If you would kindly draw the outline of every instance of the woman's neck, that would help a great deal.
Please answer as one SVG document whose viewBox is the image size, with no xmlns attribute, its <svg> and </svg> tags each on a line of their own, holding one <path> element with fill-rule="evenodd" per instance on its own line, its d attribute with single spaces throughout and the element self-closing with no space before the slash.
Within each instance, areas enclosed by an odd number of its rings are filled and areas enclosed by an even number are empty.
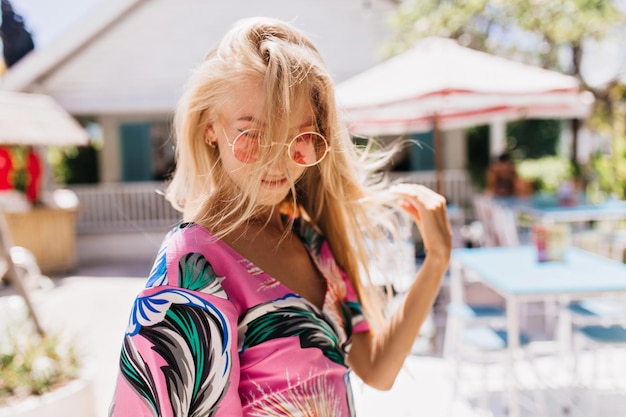
<svg viewBox="0 0 626 417">
<path fill-rule="evenodd" d="M 266 212 L 249 220 L 243 227 L 250 230 L 257 232 L 262 230 L 270 234 L 284 234 L 286 227 L 283 217 L 278 207 L 274 207 L 271 212 Z"/>
</svg>

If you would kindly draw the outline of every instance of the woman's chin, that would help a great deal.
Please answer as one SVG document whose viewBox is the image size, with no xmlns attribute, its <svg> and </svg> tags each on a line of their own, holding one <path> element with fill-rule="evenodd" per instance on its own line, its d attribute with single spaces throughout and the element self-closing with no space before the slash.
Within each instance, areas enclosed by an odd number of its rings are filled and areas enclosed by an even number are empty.
<svg viewBox="0 0 626 417">
<path fill-rule="evenodd" d="M 280 204 L 284 201 L 288 194 L 290 190 L 287 190 L 283 192 L 266 193 L 263 195 L 257 197 L 256 202 L 258 205 L 267 206 L 275 206 Z"/>
</svg>

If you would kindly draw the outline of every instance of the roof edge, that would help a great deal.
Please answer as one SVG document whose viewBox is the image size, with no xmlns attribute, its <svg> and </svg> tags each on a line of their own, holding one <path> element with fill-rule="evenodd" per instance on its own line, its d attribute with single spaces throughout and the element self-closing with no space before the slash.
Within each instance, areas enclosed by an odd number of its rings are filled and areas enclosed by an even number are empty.
<svg viewBox="0 0 626 417">
<path fill-rule="evenodd" d="M 0 77 L 0 90 L 15 91 L 29 91 L 29 87 L 33 86 L 42 76 L 51 71 L 61 63 L 104 32 L 107 28 L 129 12 L 136 6 L 145 0 L 106 0 L 93 10 L 89 16 L 71 27 L 52 44 L 42 49 L 36 49 L 27 55 Z"/>
</svg>

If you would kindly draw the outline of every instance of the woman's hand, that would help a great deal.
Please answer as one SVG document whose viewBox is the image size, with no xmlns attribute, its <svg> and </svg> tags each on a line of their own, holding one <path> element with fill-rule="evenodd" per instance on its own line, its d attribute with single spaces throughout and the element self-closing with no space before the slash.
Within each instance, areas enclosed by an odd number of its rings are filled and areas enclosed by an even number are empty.
<svg viewBox="0 0 626 417">
<path fill-rule="evenodd" d="M 424 186 L 415 184 L 402 184 L 391 187 L 391 191 L 400 198 L 400 207 L 406 211 L 414 220 L 422 237 L 427 253 L 432 257 L 440 257 L 447 262 L 449 258 L 452 247 L 452 234 L 450 225 L 447 214 L 445 198 L 441 195 Z"/>
</svg>

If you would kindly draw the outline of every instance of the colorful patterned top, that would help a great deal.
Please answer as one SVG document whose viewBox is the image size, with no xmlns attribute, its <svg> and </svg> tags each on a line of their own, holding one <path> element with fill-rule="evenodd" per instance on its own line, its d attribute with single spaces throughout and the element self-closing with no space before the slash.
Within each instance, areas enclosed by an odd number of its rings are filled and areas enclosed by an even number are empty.
<svg viewBox="0 0 626 417">
<path fill-rule="evenodd" d="M 205 229 L 193 223 L 182 224 L 167 235 L 159 252 L 145 289 L 136 298 L 123 344 L 118 381 L 110 411 L 111 417 L 301 416 L 320 416 L 345 417 L 354 415 L 346 358 L 353 333 L 369 330 L 354 290 L 345 274 L 337 265 L 326 241 L 308 223 L 296 221 L 295 230 L 328 283 L 322 310 L 264 272 Z"/>
</svg>

